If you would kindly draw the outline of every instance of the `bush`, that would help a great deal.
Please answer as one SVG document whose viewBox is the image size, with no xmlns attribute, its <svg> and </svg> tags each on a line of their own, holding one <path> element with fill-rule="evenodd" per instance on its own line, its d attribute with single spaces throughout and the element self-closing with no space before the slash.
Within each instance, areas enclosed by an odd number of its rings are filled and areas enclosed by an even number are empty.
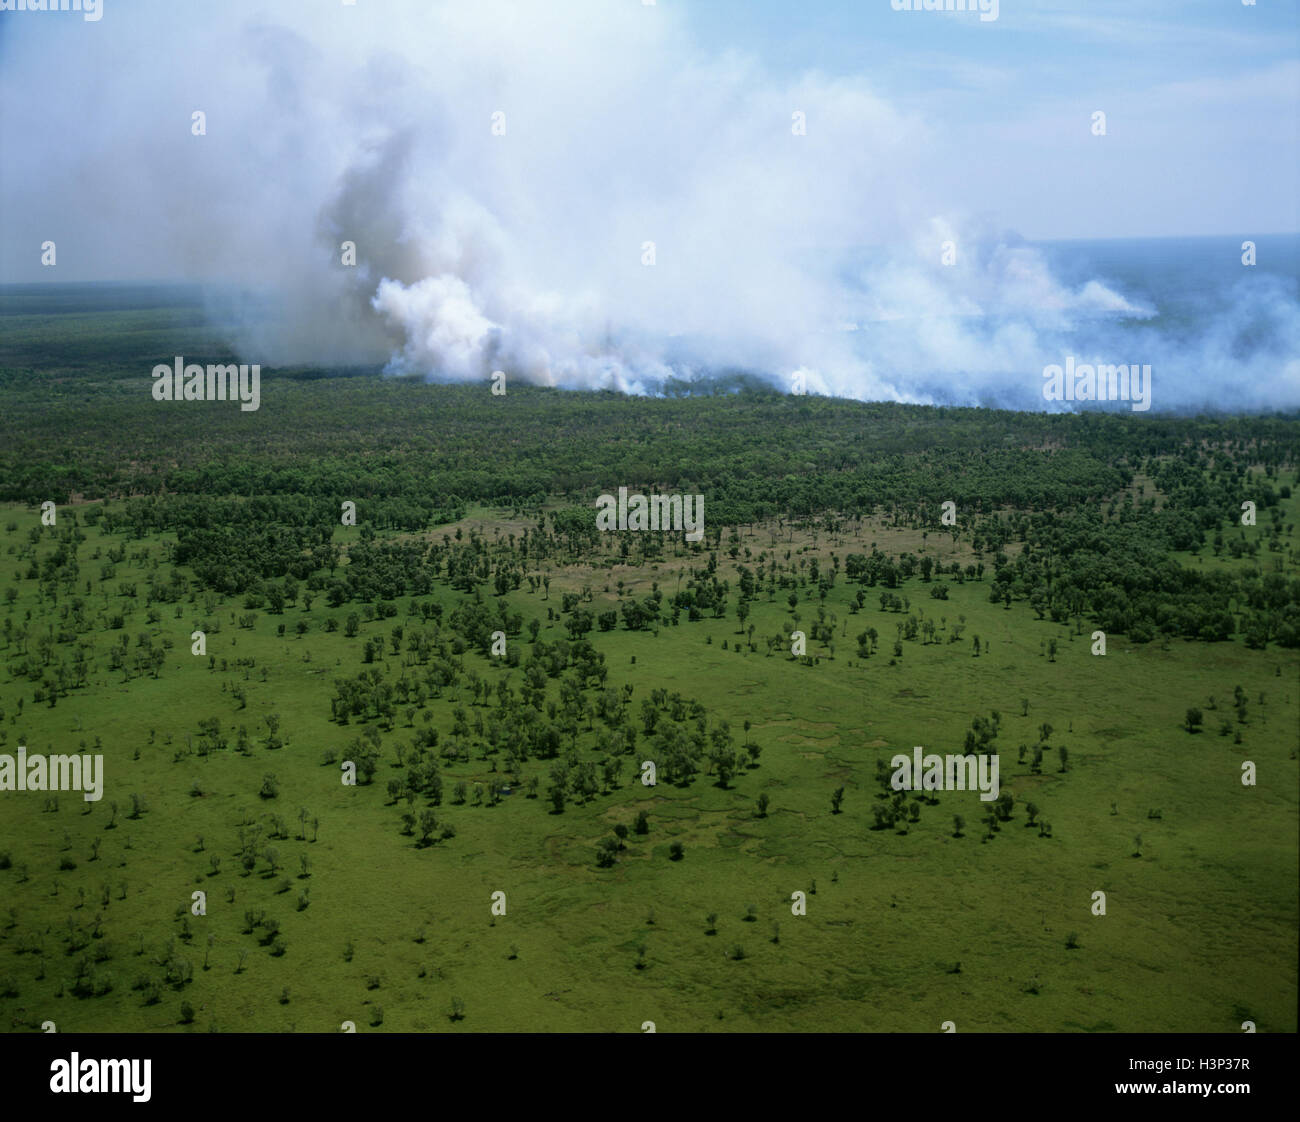
<svg viewBox="0 0 1300 1122">
<path fill-rule="evenodd" d="M 670 859 L 676 861 L 681 860 L 684 855 L 684 845 L 680 842 L 674 841 L 670 847 Z"/>
</svg>

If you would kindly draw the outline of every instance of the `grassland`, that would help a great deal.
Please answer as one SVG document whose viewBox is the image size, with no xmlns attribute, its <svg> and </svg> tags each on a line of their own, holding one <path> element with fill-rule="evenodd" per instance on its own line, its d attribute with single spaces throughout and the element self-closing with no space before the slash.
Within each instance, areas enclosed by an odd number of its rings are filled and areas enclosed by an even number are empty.
<svg viewBox="0 0 1300 1122">
<path fill-rule="evenodd" d="M 753 646 L 729 614 L 644 632 L 592 632 L 614 686 L 634 685 L 633 708 L 659 687 L 695 698 L 762 754 L 724 787 L 704 773 L 689 787 L 642 785 L 628 756 L 617 789 L 557 813 L 519 786 L 496 805 L 441 805 L 456 836 L 424 848 L 404 834 L 385 782 L 402 774 L 393 749 L 413 734 L 404 710 L 384 741 L 374 783 L 347 788 L 324 753 L 343 755 L 359 729 L 330 722 L 332 680 L 362 670 L 362 643 L 406 619 L 364 621 L 353 638 L 323 626 L 357 608 L 295 605 L 240 628 L 241 598 L 221 600 L 207 648 L 227 669 L 189 652 L 203 593 L 152 607 L 118 590 L 167 570 L 168 534 L 136 540 L 90 527 L 80 551 L 87 617 L 124 610 L 123 630 L 91 626 L 76 638 L 94 646 L 88 683 L 48 706 L 14 670 L 18 640 L 5 647 L 0 752 L 103 751 L 107 772 L 104 800 L 0 792 L 0 974 L 0 1027 L 19 1031 L 52 1019 L 62 1031 L 335 1031 L 348 1020 L 360 1031 L 638 1031 L 649 1020 L 661 1031 L 938 1031 L 1139 1031 L 1296 1031 L 1299 662 L 1295 651 L 1177 640 L 1135 644 L 1112 635 L 1104 658 L 1090 654 L 1090 628 L 1038 619 L 1026 603 L 989 604 L 987 580 L 950 584 L 948 601 L 932 600 L 916 577 L 897 590 L 938 627 L 935 643 L 908 642 L 891 658 L 898 613 L 880 610 L 874 589 L 855 614 L 856 586 L 839 579 L 823 601 L 802 590 L 797 611 L 805 629 L 820 605 L 836 617 L 834 649 L 809 641 L 810 666 L 758 641 L 797 626 L 784 592 L 752 602 Z M 1014 815 L 986 842 L 976 793 L 944 792 L 905 833 L 872 828 L 879 762 L 914 746 L 956 753 L 973 718 L 998 710 L 1002 789 L 1016 795 Z M 650 573 L 589 559 L 552 574 L 550 592 L 510 591 L 506 601 L 556 640 L 561 592 L 590 588 L 592 610 L 617 605 L 620 578 L 638 595 L 675 587 L 691 558 L 681 548 Z M 56 614 L 28 574 L 57 544 L 32 507 L 0 509 L 0 588 L 17 590 L 0 613 L 29 626 L 28 654 Z M 872 518 L 833 537 L 763 525 L 742 532 L 742 548 L 804 556 L 927 549 L 964 560 L 969 548 Z M 277 873 L 239 867 L 238 828 L 276 812 L 288 821 Z M 105 655 L 119 634 L 170 645 L 158 678 L 109 671 Z M 197 755 L 198 720 L 213 716 L 252 734 L 252 748 Z M 614 867 L 596 867 L 596 844 L 645 810 L 649 834 L 630 833 Z M 463 683 L 427 703 L 430 725 L 448 736 L 457 704 L 477 712 Z M 446 782 L 488 783 L 501 760 L 480 755 L 445 767 Z M 1036 745 L 1043 721 L 1054 726 L 1041 775 L 1016 760 L 1019 744 Z M 510 512 L 478 508 L 459 527 L 510 532 Z M 491 682 L 520 674 L 470 651 L 463 663 Z M 245 932 L 246 909 L 278 919 L 281 955 L 264 925 Z M 854 636 L 869 625 L 880 630 L 879 653 L 858 658 Z M 97 553 L 126 548 L 112 581 L 99 581 Z M 283 748 L 265 748 L 266 713 L 279 714 Z M 1052 836 L 1026 826 L 1025 803 L 1041 806 Z M 466 597 L 440 584 L 430 596 L 450 608 Z M 1184 712 L 1205 709 L 1205 731 L 1186 732 Z M 72 992 L 87 955 L 92 995 Z M 278 798 L 258 797 L 265 773 L 277 775 Z M 528 760 L 518 779 L 546 775 L 547 761 Z M 207 915 L 189 915 L 194 890 L 207 892 Z M 1258 786 L 1241 785 L 1242 761 L 1258 765 Z M 1244 723 L 1230 701 L 1238 685 L 1249 699 Z M 807 892 L 807 915 L 792 915 L 793 892 Z M 580 753 L 591 758 L 595 733 L 582 727 Z M 1106 915 L 1092 915 L 1093 892 L 1106 892 Z M 507 894 L 506 915 L 489 912 L 496 891 Z M 735 563 L 720 555 L 720 574 L 735 581 Z M 831 813 L 831 792 L 843 786 L 842 813 Z M 129 818 L 131 792 L 148 808 Z M 1283 520 L 1298 520 L 1293 491 Z M 400 674 L 402 655 L 380 664 Z"/>
</svg>

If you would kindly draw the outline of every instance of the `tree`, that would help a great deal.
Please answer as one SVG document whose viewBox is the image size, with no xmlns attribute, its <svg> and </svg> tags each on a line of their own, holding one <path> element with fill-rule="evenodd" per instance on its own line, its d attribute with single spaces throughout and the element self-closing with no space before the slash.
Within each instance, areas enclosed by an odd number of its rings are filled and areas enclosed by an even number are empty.
<svg viewBox="0 0 1300 1122">
<path fill-rule="evenodd" d="M 736 753 L 728 747 L 715 747 L 711 754 L 711 758 L 718 778 L 719 785 L 723 788 L 727 788 L 736 766 Z"/>
<path fill-rule="evenodd" d="M 1246 709 L 1248 702 L 1247 696 L 1241 686 L 1237 685 L 1234 689 L 1234 705 L 1238 722 L 1245 723 L 1246 719 Z"/>
<path fill-rule="evenodd" d="M 636 819 L 633 827 L 636 834 L 641 835 L 647 834 L 649 829 L 647 812 L 641 810 Z"/>
<path fill-rule="evenodd" d="M 548 796 L 553 806 L 553 810 L 555 814 L 560 814 L 564 812 L 566 800 L 566 795 L 564 786 L 558 783 L 554 783 L 548 790 Z"/>
<path fill-rule="evenodd" d="M 759 817 L 766 817 L 767 809 L 769 802 L 769 797 L 765 792 L 760 794 L 758 801 Z"/>
<path fill-rule="evenodd" d="M 954 837 L 960 838 L 965 825 L 965 819 L 960 815 L 955 815 L 953 820 L 954 826 Z"/>
<path fill-rule="evenodd" d="M 619 843 L 615 839 L 607 837 L 601 839 L 598 845 L 596 858 L 598 866 L 603 868 L 612 866 L 616 863 L 619 847 Z"/>
<path fill-rule="evenodd" d="M 430 809 L 425 808 L 419 815 L 420 841 L 421 845 L 428 845 L 431 836 L 437 827 L 437 819 L 435 813 Z"/>
<path fill-rule="evenodd" d="M 1198 708 L 1193 707 L 1186 710 L 1185 718 L 1185 728 L 1189 734 L 1193 734 L 1199 731 L 1203 721 L 1203 716 L 1202 711 Z"/>
<path fill-rule="evenodd" d="M 670 859 L 674 861 L 678 861 L 682 859 L 684 855 L 684 845 L 678 841 L 674 841 L 670 846 Z"/>
<path fill-rule="evenodd" d="M 844 787 L 842 786 L 835 790 L 832 796 L 832 814 L 840 814 L 840 808 L 844 794 Z"/>
</svg>

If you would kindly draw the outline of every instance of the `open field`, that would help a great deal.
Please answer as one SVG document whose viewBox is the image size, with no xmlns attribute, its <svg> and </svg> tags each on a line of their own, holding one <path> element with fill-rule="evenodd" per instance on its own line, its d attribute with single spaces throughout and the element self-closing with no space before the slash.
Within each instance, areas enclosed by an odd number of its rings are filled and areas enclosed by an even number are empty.
<svg viewBox="0 0 1300 1122">
<path fill-rule="evenodd" d="M 920 578 L 903 583 L 907 612 L 882 611 L 874 589 L 858 611 L 855 585 L 839 579 L 822 601 L 813 589 L 752 599 L 753 640 L 728 616 L 590 634 L 613 687 L 632 686 L 631 713 L 659 689 L 696 699 L 742 750 L 752 740 L 762 752 L 723 787 L 707 772 L 686 786 L 638 781 L 646 743 L 618 757 L 616 782 L 557 813 L 526 781 L 546 782 L 555 760 L 529 758 L 510 767 L 475 724 L 497 721 L 497 683 L 519 687 L 520 671 L 469 649 L 459 683 L 384 720 L 330 721 L 333 679 L 378 667 L 390 681 L 419 671 L 405 644 L 394 654 L 392 628 L 424 626 L 401 596 L 393 619 L 360 619 L 355 636 L 324 629 L 361 606 L 294 603 L 240 627 L 244 598 L 191 591 L 150 605 L 145 590 L 166 577 L 174 535 L 132 536 L 83 525 L 85 508 L 61 507 L 56 530 L 28 508 L 5 507 L 0 587 L 17 591 L 2 610 L 25 639 L 5 635 L 4 752 L 103 751 L 104 799 L 5 793 L 0 837 L 4 854 L 0 1015 L 7 1030 L 54 1020 L 62 1030 L 120 1031 L 177 1028 L 186 1002 L 196 1029 L 330 1031 L 349 1019 L 363 1030 L 481 1030 L 636 1031 L 649 1019 L 662 1031 L 934 1031 L 946 1019 L 969 1031 L 1232 1031 L 1249 1018 L 1263 1031 L 1296 1031 L 1297 652 L 1178 640 L 1135 644 L 1112 635 L 1104 658 L 1090 655 L 1090 628 L 1038 619 L 1027 604 L 989 604 L 988 579 L 951 583 L 947 601 L 932 599 Z M 944 792 L 905 829 L 873 829 L 872 807 L 885 800 L 876 767 L 898 751 L 957 752 L 973 719 L 998 710 L 1001 784 L 1017 805 L 988 842 L 976 792 Z M 678 544 L 654 572 L 602 565 L 599 552 L 554 572 L 549 592 L 515 589 L 501 599 L 552 643 L 563 638 L 561 592 L 590 588 L 590 611 L 617 606 L 619 579 L 641 598 L 655 580 L 670 593 L 706 554 Z M 406 835 L 387 783 L 407 776 L 395 753 L 421 728 L 453 741 L 457 707 L 467 713 L 469 758 L 445 760 L 439 817 L 456 835 L 426 847 Z M 814 550 L 806 528 L 775 548 L 793 558 L 922 549 L 919 534 L 874 523 Z M 41 597 L 31 571 L 51 558 L 77 514 L 80 532 L 75 639 L 58 636 L 73 596 Z M 17 665 L 50 649 L 87 645 L 88 680 L 48 704 Z M 375 728 L 380 752 L 372 783 L 344 787 L 337 762 L 365 727 Z M 425 535 L 522 532 L 525 525 L 482 509 Z M 165 648 L 159 670 L 108 669 L 114 643 Z M 645 810 L 650 832 L 629 834 L 613 868 L 597 867 L 597 843 Z M 834 639 L 807 642 L 812 666 L 790 656 L 787 636 L 825 610 Z M 596 716 L 577 721 L 577 761 L 601 760 L 609 728 Z M 891 659 L 896 626 L 909 615 L 936 622 L 935 641 L 906 640 Z M 240 833 L 258 823 L 262 838 L 251 872 L 240 866 Z M 1040 742 L 1043 721 L 1053 727 L 1039 775 L 1016 752 Z M 199 720 L 217 718 L 231 746 L 205 752 Z M 452 608 L 472 596 L 440 586 L 418 600 Z M 475 805 L 473 792 L 509 775 L 513 793 Z M 771 532 L 741 531 L 740 550 L 772 551 Z M 190 633 L 203 623 L 214 664 L 190 653 Z M 876 627 L 879 651 L 860 658 L 855 635 Z M 247 912 L 277 920 L 283 954 L 264 923 L 247 930 Z M 1050 838 L 1026 824 L 1028 802 L 1052 825 Z M 281 748 L 267 748 L 266 714 L 278 714 Z M 1204 732 L 1182 727 L 1190 706 L 1206 709 Z M 475 704 L 471 674 L 490 684 L 491 705 Z M 1258 787 L 1240 783 L 1245 759 L 1258 766 Z M 206 916 L 189 914 L 194 890 L 207 893 Z M 258 797 L 266 773 L 277 776 L 277 798 Z M 808 892 L 806 916 L 791 915 L 794 891 Z M 1244 723 L 1232 711 L 1236 686 L 1248 700 Z M 737 563 L 722 555 L 719 573 L 735 585 Z M 363 645 L 373 637 L 385 652 L 367 665 Z M 1107 895 L 1106 916 L 1090 914 L 1095 890 Z M 506 915 L 489 914 L 495 891 L 507 896 Z"/>
</svg>

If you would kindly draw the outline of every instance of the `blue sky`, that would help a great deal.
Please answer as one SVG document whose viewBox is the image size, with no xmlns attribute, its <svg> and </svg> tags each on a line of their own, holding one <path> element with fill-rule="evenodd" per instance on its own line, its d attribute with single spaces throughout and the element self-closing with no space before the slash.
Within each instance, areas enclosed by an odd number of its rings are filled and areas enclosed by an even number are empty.
<svg viewBox="0 0 1300 1122">
<path fill-rule="evenodd" d="M 1300 4 L 1295 0 L 1261 0 L 1251 7 L 1236 0 L 1001 0 L 997 21 L 983 22 L 969 13 L 894 12 L 887 0 L 828 0 L 803 4 L 774 0 L 714 0 L 680 5 L 704 50 L 746 52 L 776 75 L 813 71 L 867 81 L 883 98 L 924 115 L 964 169 L 960 185 L 979 210 L 995 211 L 1024 235 L 1037 238 L 1284 232 L 1300 230 Z M 1095 144 L 1086 126 L 1097 108 L 1107 113 L 1107 138 Z"/>
<path fill-rule="evenodd" d="M 1296 59 L 1300 6 L 1290 0 L 1262 0 L 1252 7 L 1235 0 L 1001 0 L 997 21 L 988 24 L 963 13 L 894 12 L 887 0 L 817 0 L 802 5 L 784 0 L 710 0 L 706 3 L 678 3 L 703 45 L 716 51 L 734 47 L 759 55 L 771 68 L 796 71 L 815 67 L 836 74 L 875 72 L 901 95 L 925 92 L 928 73 L 947 66 L 949 76 L 968 74 L 973 88 L 1022 76 L 1028 89 L 1041 88 L 1044 79 L 1080 64 L 1099 82 L 1113 85 L 1133 78 L 1133 67 L 1139 67 L 1145 83 L 1175 82 L 1190 78 L 1189 70 L 1217 78 L 1241 76 L 1264 65 Z"/>
</svg>

